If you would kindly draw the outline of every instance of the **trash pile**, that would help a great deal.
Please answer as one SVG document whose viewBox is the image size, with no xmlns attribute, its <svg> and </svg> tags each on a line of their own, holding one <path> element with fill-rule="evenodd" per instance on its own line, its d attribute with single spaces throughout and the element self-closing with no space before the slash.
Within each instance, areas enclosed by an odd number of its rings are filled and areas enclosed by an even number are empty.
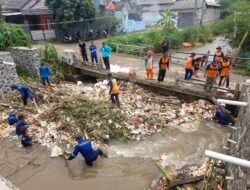
<svg viewBox="0 0 250 190">
<path fill-rule="evenodd" d="M 51 91 L 42 92 L 37 86 L 30 86 L 36 95 L 36 99 L 39 109 L 39 114 L 32 105 L 24 108 L 21 103 L 18 94 L 14 94 L 3 95 L 0 101 L 2 117 L 1 116 L 0 137 L 8 137 L 10 133 L 15 130 L 8 126 L 6 120 L 8 111 L 11 107 L 16 109 L 21 113 L 25 115 L 27 121 L 33 130 L 33 139 L 43 145 L 51 148 L 60 143 L 73 145 L 75 143 L 73 136 L 79 132 L 98 142 L 107 142 L 111 139 L 128 140 L 140 140 L 142 136 L 149 135 L 162 131 L 163 128 L 170 127 L 176 127 L 190 131 L 196 128 L 195 122 L 206 119 L 210 119 L 213 117 L 214 107 L 212 104 L 204 100 L 200 100 L 188 103 L 186 103 L 174 96 L 163 96 L 144 89 L 133 83 L 129 82 L 120 82 L 120 94 L 121 108 L 111 105 L 107 81 L 101 81 L 95 84 L 84 84 L 79 80 L 77 84 L 71 83 L 67 83 L 53 87 Z"/>
<path fill-rule="evenodd" d="M 216 161 L 212 159 L 206 159 L 203 165 L 199 167 L 200 166 L 194 165 L 187 165 L 178 170 L 172 167 L 168 167 L 166 168 L 161 165 L 157 163 L 157 165 L 159 169 L 163 175 L 158 181 L 155 185 L 153 185 L 152 189 L 157 190 L 164 190 L 173 189 L 184 190 L 207 189 L 215 189 L 222 190 L 224 185 L 226 175 L 225 169 L 225 165 L 220 161 Z"/>
</svg>

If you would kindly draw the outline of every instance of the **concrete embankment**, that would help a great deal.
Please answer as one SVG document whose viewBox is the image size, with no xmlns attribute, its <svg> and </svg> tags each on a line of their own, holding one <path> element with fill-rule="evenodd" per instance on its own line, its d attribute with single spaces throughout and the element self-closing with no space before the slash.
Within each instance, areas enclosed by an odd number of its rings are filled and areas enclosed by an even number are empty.
<svg viewBox="0 0 250 190">
<path fill-rule="evenodd" d="M 229 149 L 228 151 L 228 155 L 247 160 L 250 160 L 250 81 L 246 82 L 248 83 L 243 84 L 242 89 L 241 95 L 240 99 L 245 102 L 249 102 L 248 106 L 240 108 L 239 114 L 236 126 L 237 130 L 233 131 L 230 138 L 235 141 L 237 142 L 237 144 L 229 143 L 228 145 Z M 245 168 L 237 166 L 238 165 L 227 164 L 227 175 L 234 178 L 233 180 L 227 181 L 226 188 L 228 190 L 246 190 L 250 188 L 250 172 L 249 168 Z"/>
</svg>

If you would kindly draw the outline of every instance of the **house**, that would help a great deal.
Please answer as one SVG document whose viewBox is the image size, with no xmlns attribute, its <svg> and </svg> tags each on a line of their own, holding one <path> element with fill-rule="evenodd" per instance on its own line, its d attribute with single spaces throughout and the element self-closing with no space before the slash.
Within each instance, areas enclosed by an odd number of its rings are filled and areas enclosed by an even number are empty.
<svg viewBox="0 0 250 190">
<path fill-rule="evenodd" d="M 18 24 L 21 24 L 30 35 L 33 40 L 44 40 L 52 39 L 56 38 L 53 21 L 53 12 L 46 7 L 45 4 L 45 0 L 2 0 L 3 11 L 3 15 L 5 18 L 6 22 Z"/>
<path fill-rule="evenodd" d="M 142 16 L 143 18 L 146 22 L 146 26 L 155 26 L 155 24 L 159 21 L 161 17 L 159 13 L 165 9 L 169 9 L 176 14 L 177 18 L 177 26 L 181 27 L 186 26 L 188 26 L 200 23 L 205 23 L 217 20 L 220 18 L 221 5 L 218 4 L 214 2 L 203 0 L 136 0 L 138 5 L 142 6 L 143 10 L 143 14 Z"/>
<path fill-rule="evenodd" d="M 175 3 L 169 6 L 169 9 L 176 14 L 177 18 L 177 26 L 180 27 L 189 26 L 202 23 L 206 23 L 214 21 L 220 19 L 221 5 L 218 4 L 214 2 L 210 2 L 205 0 L 177 0 Z"/>
<path fill-rule="evenodd" d="M 166 9 L 172 4 L 176 1 L 174 0 L 136 0 L 136 3 L 142 7 L 143 12 L 142 17 L 144 21 L 145 19 L 146 25 L 147 26 L 155 26 L 158 21 L 159 21 L 161 17 L 160 15 L 160 11 L 162 11 Z"/>
<path fill-rule="evenodd" d="M 145 23 L 144 21 L 140 21 L 130 20 L 129 17 L 130 12 L 131 8 L 128 2 L 126 1 L 111 1 L 106 5 L 105 9 L 109 11 L 112 11 L 113 15 L 118 19 L 119 23 L 119 28 L 116 30 L 121 31 L 131 32 L 143 30 L 145 29 Z"/>
</svg>

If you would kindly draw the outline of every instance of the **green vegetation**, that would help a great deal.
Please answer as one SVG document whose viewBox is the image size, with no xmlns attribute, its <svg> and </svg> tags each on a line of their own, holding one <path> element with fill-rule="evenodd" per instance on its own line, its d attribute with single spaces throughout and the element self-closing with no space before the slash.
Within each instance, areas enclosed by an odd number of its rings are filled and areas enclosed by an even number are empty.
<svg viewBox="0 0 250 190">
<path fill-rule="evenodd" d="M 122 114 L 120 110 L 116 109 L 111 109 L 107 103 L 95 102 L 86 99 L 79 96 L 74 96 L 69 99 L 65 100 L 59 107 L 55 107 L 56 112 L 53 109 L 50 113 L 46 113 L 46 116 L 49 116 L 49 120 L 55 122 L 61 121 L 62 125 L 62 129 L 71 133 L 87 132 L 88 136 L 92 139 L 103 141 L 110 139 L 124 140 L 128 140 L 130 135 L 128 128 L 124 127 L 124 123 L 129 123 L 126 117 Z"/>
<path fill-rule="evenodd" d="M 56 49 L 53 44 L 49 43 L 47 43 L 44 50 L 41 51 L 41 55 L 42 61 L 48 64 L 52 70 L 53 77 L 52 75 L 52 77 L 54 81 L 59 81 L 63 79 L 66 72 L 68 72 L 64 64 L 60 58 L 59 57 Z"/>
<path fill-rule="evenodd" d="M 5 51 L 9 48 L 19 46 L 23 46 L 30 47 L 31 45 L 31 40 L 29 36 L 24 30 L 21 26 L 19 26 L 12 24 L 8 24 L 4 23 L 0 25 L 0 51 Z"/>
<path fill-rule="evenodd" d="M 183 42 L 196 43 L 202 43 L 211 42 L 215 36 L 219 34 L 222 26 L 220 21 L 215 23 L 209 24 L 202 26 L 198 26 L 183 28 L 169 32 L 165 32 L 159 29 L 151 29 L 145 32 L 141 32 L 129 34 L 125 36 L 122 36 L 112 37 L 108 39 L 108 43 L 114 48 L 115 51 L 116 47 L 114 44 L 134 45 L 137 46 L 144 46 L 148 47 L 153 45 L 155 49 L 156 53 L 157 52 L 161 51 L 161 45 L 162 41 L 166 38 L 168 39 L 170 43 L 171 49 L 177 49 L 181 47 Z M 128 53 L 133 52 L 133 47 L 130 48 L 126 47 L 126 51 L 123 52 Z"/>
<path fill-rule="evenodd" d="M 31 75 L 25 70 L 19 67 L 17 67 L 17 73 L 21 81 L 20 81 L 21 83 L 30 84 L 34 84 L 34 82 L 39 82 L 39 78 Z"/>
<path fill-rule="evenodd" d="M 174 21 L 176 17 L 175 14 L 173 14 L 169 9 L 165 9 L 167 10 L 160 12 L 160 14 L 162 18 L 158 21 L 156 25 L 157 25 L 161 26 L 163 31 L 166 32 L 171 32 L 175 31 L 176 27 L 175 25 L 175 21 Z"/>
<path fill-rule="evenodd" d="M 80 20 L 90 19 L 94 17 L 95 15 L 95 8 L 91 0 L 46 0 L 46 5 L 54 12 L 55 16 L 55 21 L 58 22 L 66 22 Z M 62 26 L 65 28 L 69 28 L 70 27 L 70 23 L 66 23 Z"/>
</svg>

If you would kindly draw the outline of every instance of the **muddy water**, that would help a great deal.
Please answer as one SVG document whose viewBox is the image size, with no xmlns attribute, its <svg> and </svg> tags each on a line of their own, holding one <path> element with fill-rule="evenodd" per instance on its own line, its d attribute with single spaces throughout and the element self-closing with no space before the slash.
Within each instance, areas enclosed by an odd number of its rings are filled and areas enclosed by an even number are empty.
<svg viewBox="0 0 250 190">
<path fill-rule="evenodd" d="M 103 158 L 99 159 L 92 168 L 87 167 L 83 162 L 82 158 L 79 156 L 74 160 L 66 163 L 62 158 L 50 159 L 48 151 L 44 148 L 36 145 L 29 149 L 25 149 L 20 147 L 18 142 L 14 141 L 2 141 L 0 149 L 0 175 L 2 175 L 22 189 L 27 190 L 42 190 L 46 189 L 61 190 L 66 190 L 70 189 L 79 190 L 84 188 L 89 190 L 104 189 L 110 190 L 115 189 L 126 189 L 144 190 L 150 188 L 152 180 L 159 176 L 159 172 L 155 165 L 155 162 L 151 159 L 159 159 L 165 152 L 164 161 L 165 165 L 170 165 L 174 164 L 178 167 L 188 163 L 192 163 L 201 164 L 204 157 L 204 150 L 209 149 L 219 151 L 221 150 L 224 142 L 228 135 L 228 130 L 214 125 L 213 123 L 201 123 L 197 130 L 189 132 L 174 128 L 167 129 L 158 134 L 138 142 L 123 143 L 119 142 L 111 142 L 109 146 L 108 151 L 110 158 L 107 159 Z"/>
</svg>

